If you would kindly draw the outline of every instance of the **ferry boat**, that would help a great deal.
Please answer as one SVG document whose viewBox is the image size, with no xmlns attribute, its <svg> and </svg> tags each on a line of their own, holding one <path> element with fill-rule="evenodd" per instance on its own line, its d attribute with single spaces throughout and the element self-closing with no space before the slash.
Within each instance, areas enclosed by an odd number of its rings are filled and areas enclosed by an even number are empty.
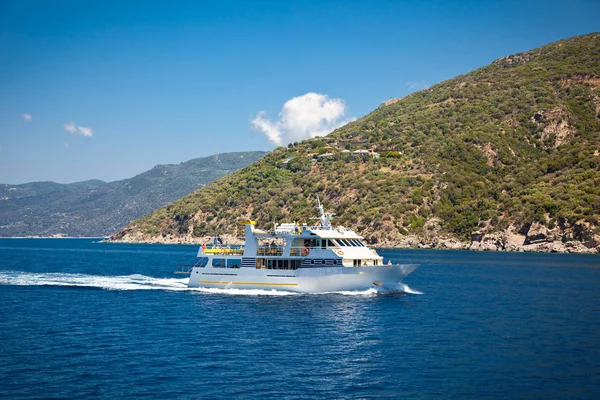
<svg viewBox="0 0 600 400">
<path fill-rule="evenodd" d="M 317 293 L 347 291 L 361 291 L 373 288 L 378 290 L 401 292 L 400 282 L 418 267 L 414 264 L 383 264 L 383 258 L 365 244 L 363 238 L 350 229 L 342 227 L 335 228 L 330 225 L 333 213 L 325 213 L 317 197 L 320 215 L 315 226 L 300 225 L 293 223 L 275 224 L 272 233 L 255 228 L 255 222 L 250 220 L 241 222 L 245 227 L 245 244 L 234 244 L 234 240 L 215 237 L 212 244 L 203 244 L 197 253 L 198 261 L 193 267 L 181 269 L 178 273 L 190 274 L 188 286 L 207 288 L 271 289 L 305 293 Z"/>
</svg>

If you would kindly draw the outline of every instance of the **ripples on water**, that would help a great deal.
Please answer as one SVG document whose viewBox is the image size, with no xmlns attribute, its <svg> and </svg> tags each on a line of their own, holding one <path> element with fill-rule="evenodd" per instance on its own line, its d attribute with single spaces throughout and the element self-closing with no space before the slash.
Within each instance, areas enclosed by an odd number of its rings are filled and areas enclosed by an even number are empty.
<svg viewBox="0 0 600 400">
<path fill-rule="evenodd" d="M 0 240 L 0 396 L 24 398 L 54 397 L 246 398 L 594 398 L 600 391 L 600 307 L 599 302 L 600 256 L 547 255 L 426 251 L 382 251 L 386 260 L 422 263 L 421 267 L 405 280 L 407 296 L 379 295 L 373 291 L 312 295 L 270 291 L 187 289 L 184 280 L 171 275 L 175 265 L 192 261 L 197 248 L 188 246 L 94 244 L 87 240 L 29 240 Z"/>
</svg>

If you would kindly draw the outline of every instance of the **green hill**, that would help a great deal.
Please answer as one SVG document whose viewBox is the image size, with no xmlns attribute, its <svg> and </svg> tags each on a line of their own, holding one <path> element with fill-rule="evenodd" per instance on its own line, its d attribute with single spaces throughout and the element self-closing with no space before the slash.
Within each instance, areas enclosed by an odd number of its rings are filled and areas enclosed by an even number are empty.
<svg viewBox="0 0 600 400">
<path fill-rule="evenodd" d="M 48 236 L 55 235 L 78 236 L 106 236 L 116 231 L 133 220 L 186 195 L 203 186 L 240 168 L 255 162 L 266 154 L 263 152 L 245 152 L 241 153 L 228 153 L 195 159 L 176 165 L 158 165 L 151 169 L 132 178 L 108 183 L 98 180 L 93 180 L 68 184 L 60 184 L 52 182 L 36 182 L 19 185 L 0 185 L 0 237 L 21 236 Z"/>
<path fill-rule="evenodd" d="M 390 100 L 371 113 L 325 136 L 278 148 L 262 160 L 135 221 L 114 237 L 120 240 L 160 241 L 165 239 L 188 241 L 216 233 L 242 235 L 236 220 L 251 217 L 266 229 L 273 222 L 304 220 L 315 215 L 314 195 L 319 194 L 326 208 L 338 214 L 333 223 L 354 227 L 373 244 L 382 246 L 401 245 L 443 247 L 452 243 L 439 238 L 454 239 L 457 247 L 468 245 L 482 249 L 515 249 L 528 244 L 529 250 L 594 251 L 600 242 L 598 223 L 600 212 L 600 34 L 596 33 L 557 42 L 530 51 L 501 58 L 486 66 L 402 98 Z M 377 154 L 354 155 L 348 151 L 374 149 Z"/>
</svg>

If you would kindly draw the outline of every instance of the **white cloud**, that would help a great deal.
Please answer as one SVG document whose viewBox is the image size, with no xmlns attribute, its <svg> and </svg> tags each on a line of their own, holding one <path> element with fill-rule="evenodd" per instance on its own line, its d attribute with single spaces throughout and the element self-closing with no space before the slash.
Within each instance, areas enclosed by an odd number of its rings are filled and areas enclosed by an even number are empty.
<svg viewBox="0 0 600 400">
<path fill-rule="evenodd" d="M 324 136 L 355 119 L 353 118 L 344 118 L 346 111 L 346 105 L 342 99 L 330 98 L 326 95 L 311 92 L 291 99 L 286 102 L 278 116 L 278 119 L 273 121 L 267 118 L 265 111 L 260 111 L 251 122 L 254 128 L 264 133 L 270 141 L 277 145 L 281 145 L 317 136 Z"/>
<path fill-rule="evenodd" d="M 92 137 L 94 133 L 94 131 L 93 129 L 89 127 L 77 126 L 77 129 L 78 133 L 86 137 Z"/>
<path fill-rule="evenodd" d="M 93 129 L 89 127 L 79 126 L 74 123 L 74 122 L 70 122 L 64 125 L 63 126 L 64 130 L 69 133 L 76 135 L 81 135 L 87 137 L 92 137 L 94 133 Z"/>
<path fill-rule="evenodd" d="M 25 114 L 22 114 L 22 118 L 26 121 L 31 121 L 32 119 L 32 115 L 27 113 L 23 113 Z"/>
</svg>

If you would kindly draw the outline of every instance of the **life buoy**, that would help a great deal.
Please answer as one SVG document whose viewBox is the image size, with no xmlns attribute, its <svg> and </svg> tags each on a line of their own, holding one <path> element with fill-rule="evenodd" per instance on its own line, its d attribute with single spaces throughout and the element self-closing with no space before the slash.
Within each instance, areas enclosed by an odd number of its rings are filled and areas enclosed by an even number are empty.
<svg viewBox="0 0 600 400">
<path fill-rule="evenodd" d="M 345 254 L 344 253 L 342 250 L 337 250 L 336 253 L 341 256 Z"/>
<path fill-rule="evenodd" d="M 310 251 L 308 247 L 307 247 L 302 250 L 302 254 L 305 256 L 309 255 Z"/>
</svg>

